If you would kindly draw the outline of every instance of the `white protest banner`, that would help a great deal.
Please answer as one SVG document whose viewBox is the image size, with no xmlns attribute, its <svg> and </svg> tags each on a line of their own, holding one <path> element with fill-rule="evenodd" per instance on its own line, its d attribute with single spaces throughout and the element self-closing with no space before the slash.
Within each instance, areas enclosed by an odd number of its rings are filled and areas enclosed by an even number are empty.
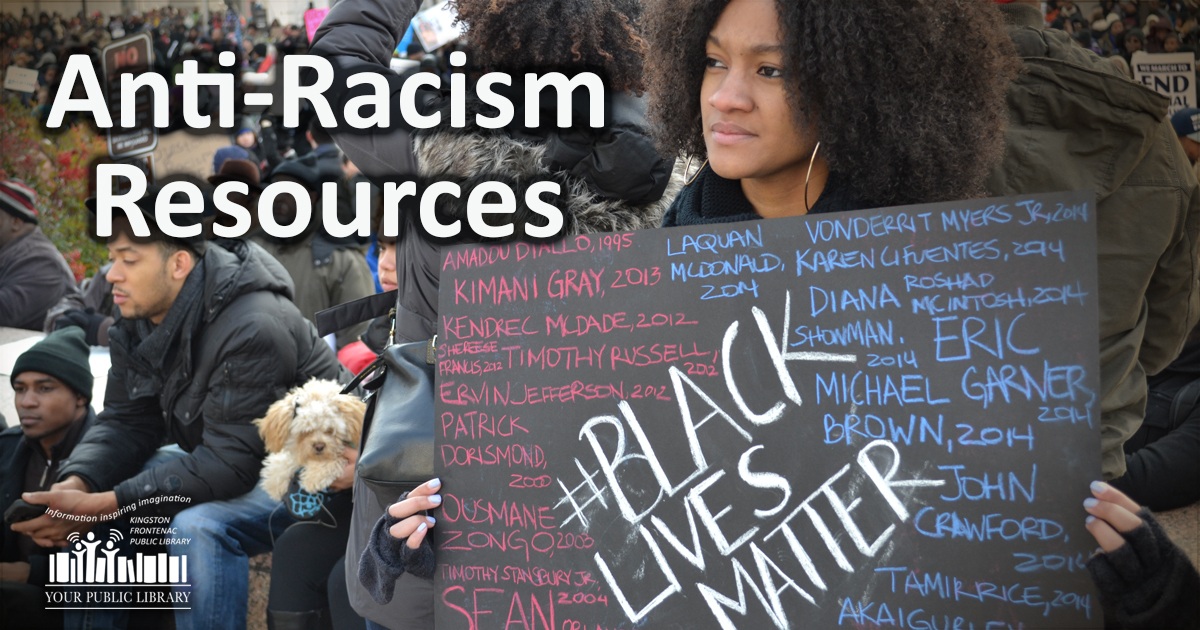
<svg viewBox="0 0 1200 630">
<path fill-rule="evenodd" d="M 1192 53 L 1151 54 L 1137 51 L 1132 58 L 1132 68 L 1135 81 L 1171 99 L 1169 113 L 1173 113 L 1181 109 L 1197 106 L 1197 97 L 1195 83 L 1195 59 Z"/>
<path fill-rule="evenodd" d="M 3 87 L 7 90 L 28 93 L 32 93 L 36 90 L 38 74 L 36 70 L 23 68 L 14 65 L 7 68 Z"/>
</svg>

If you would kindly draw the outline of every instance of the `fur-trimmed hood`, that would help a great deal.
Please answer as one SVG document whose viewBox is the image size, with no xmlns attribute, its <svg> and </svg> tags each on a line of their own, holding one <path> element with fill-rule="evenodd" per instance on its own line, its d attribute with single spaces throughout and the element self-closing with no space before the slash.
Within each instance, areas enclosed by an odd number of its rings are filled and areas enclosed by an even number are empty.
<svg viewBox="0 0 1200 630">
<path fill-rule="evenodd" d="M 566 213 L 565 233 L 570 234 L 648 229 L 660 227 L 662 216 L 683 185 L 682 174 L 675 169 L 675 160 L 661 157 L 644 127 L 644 101 L 621 93 L 610 98 L 609 123 L 604 129 L 522 130 L 511 132 L 473 127 L 458 130 L 443 126 L 416 134 L 413 144 L 421 178 L 427 181 L 459 181 L 465 189 L 486 181 L 508 182 L 519 200 L 523 198 L 524 190 L 538 181 L 556 181 L 563 187 L 559 205 Z M 475 120 L 474 112 L 488 112 L 485 104 L 469 99 L 467 120 Z M 441 209 L 454 216 L 465 211 L 465 203 Z"/>
</svg>

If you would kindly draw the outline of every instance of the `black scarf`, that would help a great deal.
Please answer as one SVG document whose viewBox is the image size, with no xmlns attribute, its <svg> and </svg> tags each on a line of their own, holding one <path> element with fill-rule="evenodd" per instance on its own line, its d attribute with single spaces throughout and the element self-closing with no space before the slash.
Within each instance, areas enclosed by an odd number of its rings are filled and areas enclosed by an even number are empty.
<svg viewBox="0 0 1200 630">
<path fill-rule="evenodd" d="M 740 181 L 726 179 L 716 174 L 706 164 L 691 183 L 681 191 L 664 217 L 663 227 L 728 223 L 761 219 L 743 193 Z M 816 214 L 860 209 L 864 207 L 836 173 L 831 173 L 821 195 L 808 214 Z"/>
<path fill-rule="evenodd" d="M 161 324 L 154 326 L 147 318 L 133 321 L 135 344 L 130 344 L 133 348 L 129 355 L 129 359 L 138 373 L 152 380 L 152 391 L 162 391 L 162 376 L 169 372 L 167 368 L 179 353 L 181 340 L 191 338 L 202 322 L 202 304 L 205 282 L 205 262 L 200 258 L 189 275 Z"/>
</svg>

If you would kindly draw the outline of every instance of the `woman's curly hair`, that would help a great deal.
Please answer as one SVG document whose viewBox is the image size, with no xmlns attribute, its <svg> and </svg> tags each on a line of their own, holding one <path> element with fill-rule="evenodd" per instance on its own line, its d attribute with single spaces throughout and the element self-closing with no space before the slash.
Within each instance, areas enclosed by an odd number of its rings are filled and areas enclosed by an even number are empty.
<svg viewBox="0 0 1200 630">
<path fill-rule="evenodd" d="M 452 0 L 459 20 L 465 24 L 473 63 L 487 70 L 529 72 L 557 70 L 566 73 L 592 71 L 605 79 L 611 90 L 639 93 L 645 90 L 643 65 L 648 46 L 636 27 L 643 8 L 638 0 Z"/>
<path fill-rule="evenodd" d="M 816 127 L 821 151 L 832 171 L 845 178 L 861 202 L 874 206 L 943 201 L 980 196 L 988 171 L 1002 155 L 1006 120 L 1005 92 L 1020 63 L 997 10 L 982 0 L 774 0 L 781 30 L 788 95 L 798 125 Z M 651 46 L 651 62 L 647 66 L 650 116 L 661 148 L 666 154 L 706 155 L 701 119 L 700 89 L 705 67 L 706 39 L 729 0 L 648 0 L 643 30 Z"/>
</svg>

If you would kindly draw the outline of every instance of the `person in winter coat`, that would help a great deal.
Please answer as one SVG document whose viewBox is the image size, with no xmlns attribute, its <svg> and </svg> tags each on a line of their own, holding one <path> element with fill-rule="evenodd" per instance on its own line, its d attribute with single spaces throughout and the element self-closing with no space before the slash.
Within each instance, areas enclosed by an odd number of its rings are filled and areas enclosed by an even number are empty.
<svg viewBox="0 0 1200 630">
<path fill-rule="evenodd" d="M 46 490 L 54 483 L 58 468 L 62 466 L 89 427 L 94 423 L 95 414 L 90 405 L 94 380 L 88 360 L 89 349 L 81 329 L 72 328 L 50 334 L 16 358 L 10 379 L 15 394 L 16 412 L 21 424 L 0 432 L 0 509 L 8 509 L 24 492 Z M 53 628 L 63 625 L 62 611 L 46 609 L 45 587 L 50 577 L 50 555 L 58 549 L 37 546 L 29 537 L 17 534 L 6 523 L 0 537 L 0 616 L 19 627 Z"/>
<path fill-rule="evenodd" d="M 994 196 L 1091 188 L 1096 194 L 1100 320 L 1100 412 L 1102 476 L 1142 505 L 1154 502 L 1151 497 L 1138 495 L 1132 487 L 1153 485 L 1154 467 L 1137 466 L 1139 479 L 1126 483 L 1127 462 L 1123 446 L 1142 426 L 1148 397 L 1148 377 L 1162 372 L 1177 357 L 1200 312 L 1200 187 L 1167 116 L 1169 99 L 1124 78 L 1103 59 L 1075 47 L 1067 36 L 1044 27 L 1035 4 L 998 5 L 1023 66 L 1006 95 L 1009 116 L 1004 157 L 987 179 L 987 191 Z M 1047 94 L 1053 94 L 1054 107 L 1047 107 Z"/>
<path fill-rule="evenodd" d="M 97 516 L 125 509 L 138 516 L 165 516 L 178 534 L 169 553 L 187 556 L 191 584 L 190 609 L 176 609 L 176 628 L 236 628 L 245 624 L 249 556 L 271 550 L 272 540 L 291 522 L 285 513 L 273 514 L 280 504 L 256 486 L 265 451 L 257 429 L 252 423 L 289 390 L 314 378 L 346 378 L 330 348 L 292 303 L 293 288 L 283 267 L 258 247 L 240 240 L 212 241 L 175 239 L 153 231 L 148 238 L 134 236 L 127 218 L 116 222 L 107 246 L 113 263 L 107 275 L 120 316 L 108 332 L 112 362 L 103 412 L 78 445 L 50 491 L 26 494 L 25 499 L 71 516 Z M 43 545 L 63 545 L 69 533 L 89 529 L 91 522 L 43 516 L 13 527 Z M 153 227 L 155 189 L 139 205 Z"/>
<path fill-rule="evenodd" d="M 39 330 L 48 311 L 64 297 L 78 293 L 74 277 L 62 255 L 38 226 L 37 195 L 30 187 L 17 179 L 0 180 L 0 326 Z"/>
<path fill-rule="evenodd" d="M 642 6 L 635 0 L 572 0 L 550 3 L 480 0 L 459 0 L 455 5 L 460 20 L 467 26 L 467 58 L 473 72 L 507 72 L 513 84 L 491 86 L 515 105 L 514 123 L 497 131 L 478 126 L 476 114 L 492 115 L 492 109 L 469 86 L 466 100 L 466 128 L 450 128 L 450 99 L 430 89 L 417 90 L 417 106 L 425 113 L 442 112 L 442 125 L 422 131 L 398 126 L 387 133 L 356 134 L 346 130 L 332 133 L 340 148 L 366 176 L 379 185 L 407 178 L 461 184 L 462 198 L 438 207 L 440 223 L 466 222 L 468 190 L 483 181 L 507 182 L 519 201 L 533 184 L 549 180 L 560 184 L 562 192 L 555 205 L 563 211 L 562 235 L 604 231 L 622 231 L 655 228 L 682 182 L 671 160 L 658 153 L 647 130 L 642 99 L 645 45 L 637 26 Z M 363 71 L 385 72 L 396 44 L 421 3 L 415 1 L 344 0 L 333 8 L 314 37 L 311 52 L 330 59 L 339 75 Z M 420 222 L 417 201 L 400 204 L 396 264 L 399 293 L 395 324 L 396 342 L 427 340 L 436 332 L 440 253 L 446 241 L 429 238 Z M 590 70 L 606 82 L 605 123 L 600 129 L 587 126 L 591 105 L 577 94 L 570 106 L 573 127 L 554 127 L 560 105 L 548 90 L 536 104 L 524 103 L 524 73 L 554 71 L 571 76 Z M 387 623 L 391 628 L 432 627 L 433 600 L 431 570 L 392 574 L 386 580 L 389 601 L 393 586 L 396 594 L 391 610 L 403 611 Z M 393 553 L 406 545 L 431 551 L 423 533 L 409 538 L 423 520 L 402 500 L 379 525 L 401 522 L 377 539 Z M 502 220 L 514 228 L 513 238 L 526 238 L 525 225 L 538 219 L 521 203 L 515 213 Z M 333 112 L 343 112 L 353 94 L 337 90 L 345 82 L 336 78 L 328 96 Z M 522 125 L 527 107 L 538 107 L 542 123 L 535 128 Z M 388 76 L 392 103 L 399 103 L 404 77 Z"/>
</svg>

